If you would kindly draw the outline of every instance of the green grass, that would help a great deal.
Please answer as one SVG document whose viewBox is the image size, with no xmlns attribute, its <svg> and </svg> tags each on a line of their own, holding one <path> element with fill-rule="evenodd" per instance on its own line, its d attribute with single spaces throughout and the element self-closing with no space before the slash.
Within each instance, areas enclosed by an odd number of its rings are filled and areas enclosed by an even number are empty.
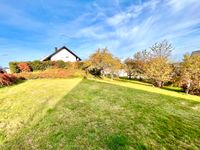
<svg viewBox="0 0 200 150">
<path fill-rule="evenodd" d="M 14 135 L 30 123 L 35 122 L 39 119 L 43 117 L 47 110 L 54 108 L 57 102 L 61 99 L 74 87 L 82 80 L 80 79 L 68 79 L 70 80 L 58 79 L 52 80 L 46 79 L 41 80 L 30 80 L 20 84 L 9 87 L 0 88 L 0 144 Z"/>
<path fill-rule="evenodd" d="M 89 80 L 85 79 L 80 82 L 80 79 L 53 79 L 51 80 L 38 80 L 28 81 L 15 86 L 0 89 L 0 108 L 1 112 L 0 117 L 2 149 L 84 149 L 143 149 L 200 149 L 200 97 L 188 95 L 165 89 L 160 89 L 138 82 L 132 81 L 128 82 L 105 80 Z"/>
</svg>

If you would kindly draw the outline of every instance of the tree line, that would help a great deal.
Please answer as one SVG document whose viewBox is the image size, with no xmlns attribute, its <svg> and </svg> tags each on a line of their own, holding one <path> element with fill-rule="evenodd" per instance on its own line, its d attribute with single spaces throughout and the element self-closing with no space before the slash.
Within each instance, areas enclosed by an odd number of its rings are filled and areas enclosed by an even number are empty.
<svg viewBox="0 0 200 150">
<path fill-rule="evenodd" d="M 122 69 L 126 71 L 128 78 L 133 78 L 150 82 L 155 86 L 161 88 L 165 85 L 170 85 L 182 87 L 186 93 L 194 94 L 196 95 L 200 95 L 200 56 L 191 56 L 186 53 L 182 62 L 178 62 L 174 63 L 170 59 L 172 52 L 174 49 L 171 43 L 166 40 L 153 44 L 148 50 L 137 51 L 133 56 L 128 58 L 123 62 L 120 61 L 120 59 L 114 56 L 109 52 L 107 48 L 99 49 L 87 59 L 84 63 L 84 67 L 86 71 L 96 76 L 100 76 L 104 77 L 104 76 L 108 75 L 112 78 L 117 74 L 116 72 Z"/>
</svg>

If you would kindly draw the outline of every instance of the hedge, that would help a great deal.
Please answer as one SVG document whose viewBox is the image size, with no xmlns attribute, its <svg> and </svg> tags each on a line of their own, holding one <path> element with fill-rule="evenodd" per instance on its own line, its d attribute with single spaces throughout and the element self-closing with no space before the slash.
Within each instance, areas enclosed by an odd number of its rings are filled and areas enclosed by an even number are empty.
<svg viewBox="0 0 200 150">
<path fill-rule="evenodd" d="M 45 70 L 49 68 L 51 68 L 52 65 L 50 61 L 40 62 L 42 61 L 35 60 L 37 61 L 29 62 L 28 63 L 30 67 L 31 67 L 33 71 Z"/>
<path fill-rule="evenodd" d="M 86 76 L 85 71 L 81 70 L 73 69 L 65 69 L 60 68 L 56 69 L 48 69 L 44 71 L 30 72 L 24 72 L 13 74 L 20 79 L 31 79 L 48 78 L 64 78 L 77 77 L 81 77 Z"/>
<path fill-rule="evenodd" d="M 77 69 L 82 69 L 83 63 L 81 62 L 73 62 L 75 63 L 69 62 L 65 62 L 60 60 L 58 61 L 42 61 L 44 62 L 37 60 L 34 61 L 24 62 L 10 62 L 9 64 L 11 73 L 17 73 L 24 72 L 24 70 L 19 68 L 19 64 L 25 64 L 26 62 L 27 66 L 29 66 L 31 71 L 43 71 L 49 69 L 55 68 L 59 68 L 66 69 L 71 67 Z"/>
<path fill-rule="evenodd" d="M 10 61 L 9 66 L 11 73 L 19 73 L 20 71 L 19 67 L 17 65 L 19 64 L 16 62 L 11 62 Z"/>
</svg>

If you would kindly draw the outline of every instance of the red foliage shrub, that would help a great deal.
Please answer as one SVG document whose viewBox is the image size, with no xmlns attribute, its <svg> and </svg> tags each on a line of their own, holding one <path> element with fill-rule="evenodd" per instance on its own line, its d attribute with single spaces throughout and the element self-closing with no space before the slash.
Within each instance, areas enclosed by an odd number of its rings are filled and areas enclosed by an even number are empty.
<svg viewBox="0 0 200 150">
<path fill-rule="evenodd" d="M 16 66 L 20 69 L 21 72 L 30 72 L 31 70 L 30 66 L 26 63 L 20 63 Z"/>
<path fill-rule="evenodd" d="M 10 85 L 14 83 L 16 83 L 17 79 L 17 77 L 11 74 L 4 73 L 0 73 L 0 86 L 6 86 Z"/>
</svg>

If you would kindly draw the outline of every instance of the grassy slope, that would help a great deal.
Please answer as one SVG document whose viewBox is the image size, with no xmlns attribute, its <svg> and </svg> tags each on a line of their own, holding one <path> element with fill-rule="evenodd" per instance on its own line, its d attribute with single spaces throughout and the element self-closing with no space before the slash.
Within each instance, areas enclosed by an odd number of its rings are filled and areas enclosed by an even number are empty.
<svg viewBox="0 0 200 150">
<path fill-rule="evenodd" d="M 35 122 L 42 117 L 49 108 L 53 108 L 59 100 L 63 98 L 67 93 L 81 81 L 81 79 L 68 79 L 70 80 L 59 79 L 51 80 L 46 79 L 42 80 L 30 80 L 26 82 L 16 85 L 9 87 L 1 88 L 0 91 L 0 144 L 11 137 L 16 134 L 16 132 L 28 125 L 31 122 Z"/>
<path fill-rule="evenodd" d="M 199 97 L 186 95 L 170 91 L 162 90 L 144 85 L 140 85 L 144 83 L 130 83 L 115 81 L 114 82 L 108 81 L 99 82 L 88 80 L 84 80 L 57 103 L 53 109 L 49 109 L 43 119 L 29 127 L 22 130 L 13 138 L 4 145 L 3 149 L 101 149 L 144 149 L 148 148 L 159 149 L 167 148 L 168 149 L 188 149 L 186 148 L 196 149 L 200 149 L 200 113 L 199 109 L 200 105 L 199 101 Z"/>
<path fill-rule="evenodd" d="M 184 93 L 181 89 L 173 87 L 164 87 L 164 89 L 153 87 L 152 84 L 141 82 L 133 80 L 127 80 L 121 79 L 114 81 L 108 79 L 106 80 L 95 80 L 98 81 L 103 82 L 111 84 L 123 86 L 140 90 L 143 90 L 145 92 L 150 92 L 160 94 L 176 97 L 174 98 L 181 98 L 189 100 L 196 101 L 200 102 L 200 98 L 199 96 L 189 95 Z"/>
</svg>

